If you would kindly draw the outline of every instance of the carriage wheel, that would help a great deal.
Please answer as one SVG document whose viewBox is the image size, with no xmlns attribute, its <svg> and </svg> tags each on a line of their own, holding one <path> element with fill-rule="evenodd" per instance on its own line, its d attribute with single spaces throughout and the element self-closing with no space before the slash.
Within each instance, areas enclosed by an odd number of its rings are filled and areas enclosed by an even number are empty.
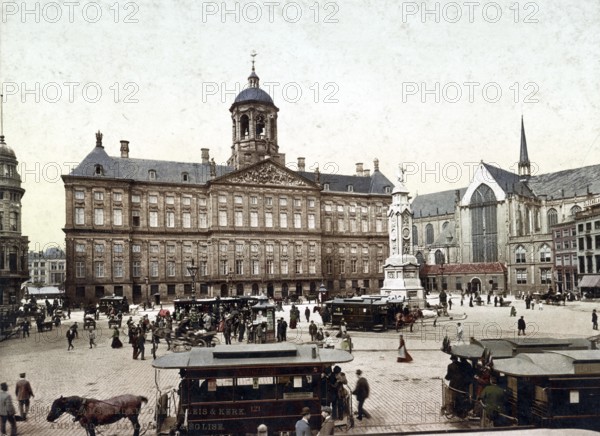
<svg viewBox="0 0 600 436">
<path fill-rule="evenodd" d="M 197 344 L 196 345 L 196 346 L 201 347 L 206 347 L 208 346 L 207 342 L 203 339 L 199 339 Z"/>
<path fill-rule="evenodd" d="M 220 344 L 221 343 L 218 337 L 216 335 L 211 339 L 210 344 L 211 347 L 215 347 L 215 346 Z"/>
<path fill-rule="evenodd" d="M 445 418 L 449 420 L 453 418 L 454 417 L 454 413 L 453 408 L 448 406 L 449 405 L 443 405 L 441 409 L 441 414 L 444 415 Z"/>
</svg>

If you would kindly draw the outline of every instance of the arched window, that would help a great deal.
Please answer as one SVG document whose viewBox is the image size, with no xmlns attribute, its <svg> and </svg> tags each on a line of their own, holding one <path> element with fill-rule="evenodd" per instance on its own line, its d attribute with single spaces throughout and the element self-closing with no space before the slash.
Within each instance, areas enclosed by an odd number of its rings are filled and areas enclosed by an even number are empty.
<svg viewBox="0 0 600 436">
<path fill-rule="evenodd" d="M 557 209 L 552 208 L 548 210 L 547 215 L 548 227 L 555 225 L 558 223 L 558 214 L 556 210 Z"/>
<path fill-rule="evenodd" d="M 100 176 L 104 175 L 104 173 L 102 165 L 97 164 L 96 166 L 95 164 L 95 175 Z"/>
<path fill-rule="evenodd" d="M 574 205 L 570 210 L 570 212 L 571 216 L 575 216 L 576 213 L 581 212 L 581 207 L 577 205 Z"/>
<path fill-rule="evenodd" d="M 441 250 L 437 249 L 435 253 L 435 264 L 440 265 L 445 263 L 445 257 L 444 253 Z"/>
<path fill-rule="evenodd" d="M 151 180 L 156 180 L 156 171 L 152 169 L 148 171 L 148 179 Z"/>
<path fill-rule="evenodd" d="M 425 263 L 423 254 L 421 252 L 417 252 L 416 256 L 415 256 L 417 260 L 419 266 L 422 267 Z"/>
<path fill-rule="evenodd" d="M 189 174 L 186 172 L 182 172 L 182 181 L 184 182 L 188 182 L 189 180 Z"/>
<path fill-rule="evenodd" d="M 257 118 L 256 123 L 256 136 L 257 138 L 261 138 L 265 133 L 265 121 L 263 116 L 261 115 L 260 114 Z"/>
<path fill-rule="evenodd" d="M 546 244 L 543 244 L 540 248 L 539 252 L 540 256 L 540 262 L 551 262 L 551 251 L 550 247 Z"/>
<path fill-rule="evenodd" d="M 524 229 L 525 235 L 531 234 L 531 210 L 527 205 L 525 209 L 524 220 Z"/>
<path fill-rule="evenodd" d="M 433 225 L 430 223 L 426 225 L 426 244 L 428 245 L 433 244 L 434 240 L 434 232 Z"/>
<path fill-rule="evenodd" d="M 472 195 L 470 203 L 472 242 L 472 262 L 497 262 L 497 201 L 493 190 L 485 184 L 481 184 Z"/>
<path fill-rule="evenodd" d="M 414 224 L 412 227 L 412 236 L 413 242 L 412 240 L 413 245 L 418 245 L 418 231 L 416 226 Z"/>
<path fill-rule="evenodd" d="M 524 247 L 522 246 L 518 246 L 515 251 L 515 262 L 518 263 L 526 263 L 526 251 Z"/>
<path fill-rule="evenodd" d="M 240 135 L 241 139 L 243 139 L 249 136 L 249 119 L 247 115 L 242 115 L 240 119 Z"/>
<path fill-rule="evenodd" d="M 442 230 L 445 230 L 447 227 L 449 223 L 448 221 L 447 221 L 443 223 L 442 226 Z"/>
</svg>

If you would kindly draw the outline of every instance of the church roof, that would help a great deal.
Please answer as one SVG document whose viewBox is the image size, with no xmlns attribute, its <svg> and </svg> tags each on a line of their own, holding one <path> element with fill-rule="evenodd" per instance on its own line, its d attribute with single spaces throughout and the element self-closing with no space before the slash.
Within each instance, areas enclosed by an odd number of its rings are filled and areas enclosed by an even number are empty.
<svg viewBox="0 0 600 436">
<path fill-rule="evenodd" d="M 420 218 L 430 216 L 435 216 L 455 213 L 454 212 L 456 195 L 456 190 L 448 190 L 429 194 L 417 195 L 412 202 L 411 207 L 415 218 Z M 466 188 L 459 189 L 459 194 L 461 198 L 466 191 Z"/>
<path fill-rule="evenodd" d="M 539 175 L 531 177 L 529 184 L 536 195 L 547 195 L 549 199 L 557 199 L 574 197 L 576 195 L 583 195 L 588 191 L 595 194 L 600 193 L 600 165 L 591 165 L 583 167 Z"/>
<path fill-rule="evenodd" d="M 483 163 L 484 166 L 498 184 L 507 194 L 511 193 L 529 197 L 535 197 L 532 191 L 526 183 L 522 181 L 519 175 L 492 165 L 491 164 Z"/>
<path fill-rule="evenodd" d="M 443 273 L 447 275 L 452 274 L 482 274 L 486 273 L 490 274 L 494 273 L 501 274 L 507 271 L 505 264 L 498 262 L 490 262 L 486 263 L 474 263 L 452 264 L 444 264 Z M 441 265 L 436 264 L 430 265 L 425 264 L 421 272 L 421 275 L 432 275 L 441 274 Z"/>
</svg>

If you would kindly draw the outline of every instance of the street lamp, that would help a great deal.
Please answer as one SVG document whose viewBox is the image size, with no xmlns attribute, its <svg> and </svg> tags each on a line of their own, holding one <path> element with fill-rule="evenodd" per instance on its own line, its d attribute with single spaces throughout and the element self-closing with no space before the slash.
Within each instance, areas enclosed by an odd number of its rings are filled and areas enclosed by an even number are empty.
<svg viewBox="0 0 600 436">
<path fill-rule="evenodd" d="M 443 258 L 440 264 L 441 280 L 441 290 L 444 291 L 444 261 Z"/>
<path fill-rule="evenodd" d="M 195 295 L 195 278 L 198 271 L 198 267 L 194 265 L 194 259 L 192 259 L 191 266 L 188 266 L 187 269 L 192 281 L 191 286 L 191 290 L 192 300 L 195 300 L 196 296 Z"/>
<path fill-rule="evenodd" d="M 327 292 L 327 290 L 323 282 L 322 282 L 319 288 L 319 295 L 320 305 L 320 309 L 322 309 L 323 303 L 323 299 L 324 299 Z"/>
<path fill-rule="evenodd" d="M 147 298 L 147 302 L 146 302 L 148 306 L 150 305 L 149 294 L 149 278 L 147 277 L 145 277 L 146 294 Z"/>
</svg>

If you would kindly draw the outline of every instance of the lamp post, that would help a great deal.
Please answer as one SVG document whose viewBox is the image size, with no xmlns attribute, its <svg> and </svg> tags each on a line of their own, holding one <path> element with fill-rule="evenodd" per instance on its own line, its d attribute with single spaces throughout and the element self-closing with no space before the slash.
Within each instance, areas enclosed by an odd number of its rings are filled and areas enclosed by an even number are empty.
<svg viewBox="0 0 600 436">
<path fill-rule="evenodd" d="M 146 294 L 147 300 L 146 302 L 148 306 L 150 305 L 149 294 L 149 279 L 150 278 L 146 277 L 145 278 Z"/>
<path fill-rule="evenodd" d="M 444 291 L 444 261 L 442 260 L 440 265 L 441 279 L 441 290 Z"/>
<path fill-rule="evenodd" d="M 192 300 L 195 300 L 196 297 L 195 292 L 195 279 L 198 269 L 198 268 L 194 263 L 194 259 L 192 259 L 192 261 L 191 266 L 188 266 L 187 269 L 192 281 L 191 286 L 191 290 Z"/>
<path fill-rule="evenodd" d="M 325 297 L 326 292 L 327 294 L 327 290 L 323 282 L 322 282 L 319 288 L 319 296 L 320 306 L 320 310 L 322 310 L 323 302 L 323 300 Z"/>
</svg>

